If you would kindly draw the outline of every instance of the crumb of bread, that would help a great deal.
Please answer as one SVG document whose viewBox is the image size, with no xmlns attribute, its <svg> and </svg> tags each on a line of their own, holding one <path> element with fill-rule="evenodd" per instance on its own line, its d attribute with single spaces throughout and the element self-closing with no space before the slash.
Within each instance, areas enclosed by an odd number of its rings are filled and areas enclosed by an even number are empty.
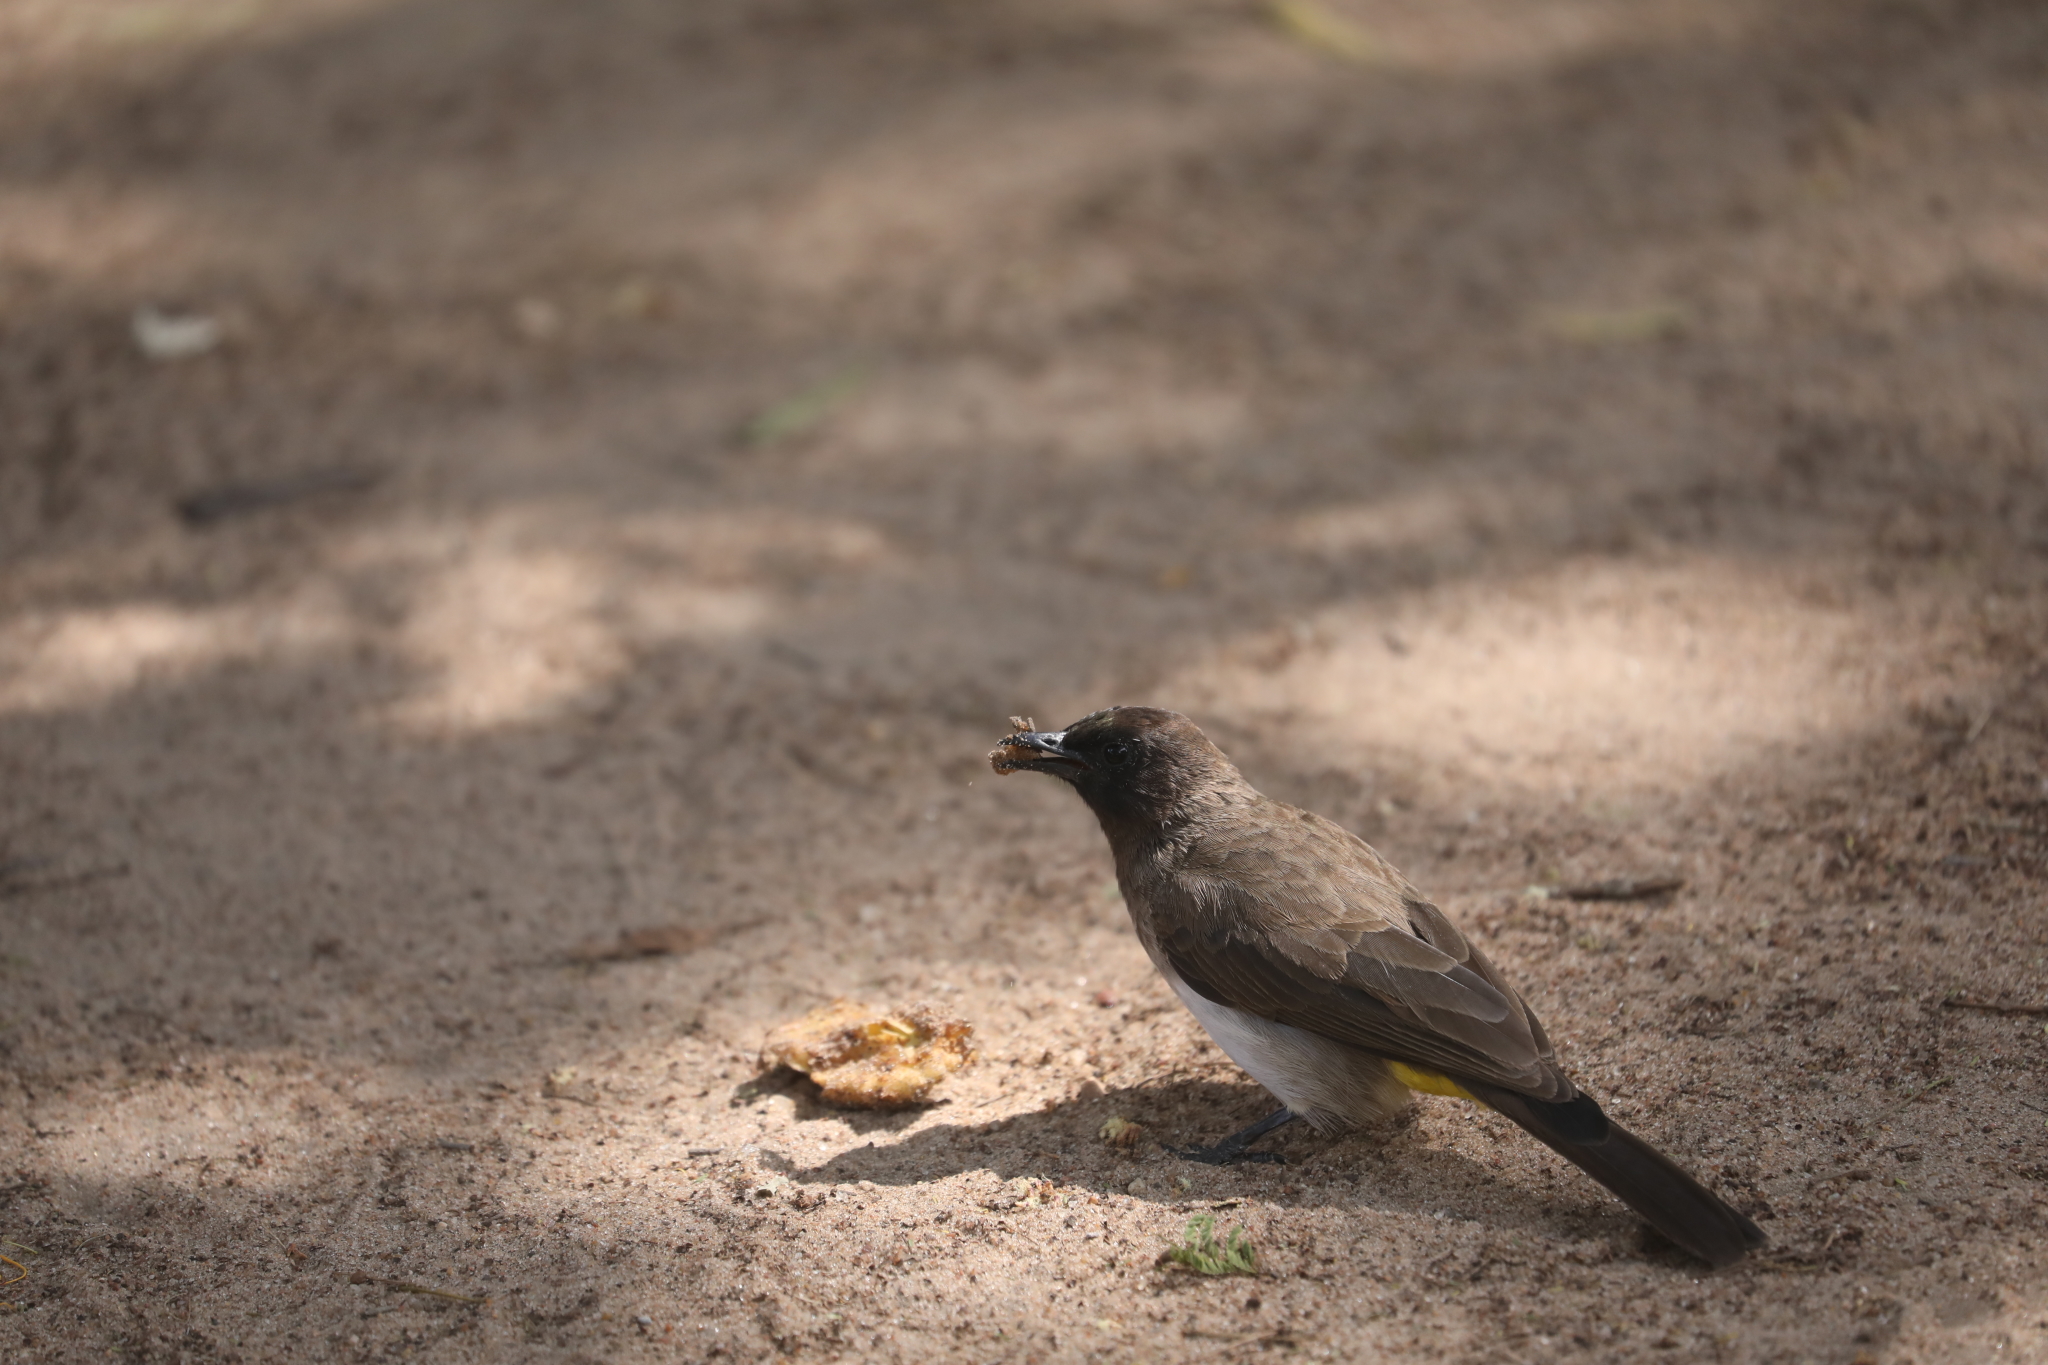
<svg viewBox="0 0 2048 1365">
<path fill-rule="evenodd" d="M 926 1002 L 884 1011 L 841 999 L 772 1031 L 763 1050 L 763 1065 L 788 1067 L 811 1076 L 826 1103 L 848 1108 L 901 1108 L 921 1102 L 943 1078 L 973 1061 L 972 1026 Z"/>
<path fill-rule="evenodd" d="M 1024 746 L 1006 743 L 993 750 L 988 756 L 991 767 L 997 774 L 1006 776 L 1018 770 L 1018 765 L 1032 757 L 1033 751 Z"/>
<path fill-rule="evenodd" d="M 1099 1136 L 1111 1146 L 1128 1149 L 1136 1145 L 1143 1137 L 1144 1129 L 1142 1125 L 1118 1116 L 1112 1116 L 1100 1127 Z"/>
<path fill-rule="evenodd" d="M 990 766 L 999 775 L 1006 776 L 1017 770 L 1017 765 L 1033 756 L 1034 750 L 1007 739 L 988 755 Z M 1011 716 L 1012 735 L 1035 729 L 1035 723 L 1029 718 Z"/>
</svg>

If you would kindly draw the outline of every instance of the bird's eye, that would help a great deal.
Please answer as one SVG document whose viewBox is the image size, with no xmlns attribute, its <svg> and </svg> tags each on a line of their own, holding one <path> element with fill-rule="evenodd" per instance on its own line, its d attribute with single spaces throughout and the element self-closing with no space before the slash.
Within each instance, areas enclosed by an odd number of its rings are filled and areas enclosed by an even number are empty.
<svg viewBox="0 0 2048 1365">
<path fill-rule="evenodd" d="M 1121 766 L 1129 757 L 1129 746 L 1123 742 L 1111 742 L 1103 748 L 1102 754 L 1105 762 L 1112 767 Z"/>
</svg>

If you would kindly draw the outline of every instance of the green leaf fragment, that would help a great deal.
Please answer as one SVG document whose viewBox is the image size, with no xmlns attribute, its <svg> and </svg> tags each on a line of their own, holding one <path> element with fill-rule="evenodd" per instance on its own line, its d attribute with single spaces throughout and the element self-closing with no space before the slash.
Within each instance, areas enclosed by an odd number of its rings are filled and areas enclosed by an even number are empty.
<svg viewBox="0 0 2048 1365">
<path fill-rule="evenodd" d="M 1215 1217 L 1210 1214 L 1200 1214 L 1191 1219 L 1184 1232 L 1182 1243 L 1168 1250 L 1166 1259 L 1197 1273 L 1214 1276 L 1257 1273 L 1256 1254 L 1244 1229 L 1235 1225 L 1221 1240 L 1217 1237 Z"/>
<path fill-rule="evenodd" d="M 838 406 L 864 386 L 868 377 L 860 368 L 849 368 L 763 410 L 745 425 L 742 434 L 748 446 L 763 447 L 806 435 L 822 424 Z"/>
</svg>

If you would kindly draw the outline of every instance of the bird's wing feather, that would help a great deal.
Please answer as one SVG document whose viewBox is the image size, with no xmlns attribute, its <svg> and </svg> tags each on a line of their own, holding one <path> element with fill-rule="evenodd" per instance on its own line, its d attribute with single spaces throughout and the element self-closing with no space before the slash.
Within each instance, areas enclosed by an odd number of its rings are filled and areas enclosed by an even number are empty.
<svg viewBox="0 0 2048 1365">
<path fill-rule="evenodd" d="M 1256 854 L 1258 876 L 1246 877 L 1239 849 L 1212 846 L 1154 895 L 1183 900 L 1157 921 L 1174 927 L 1160 936 L 1159 948 L 1187 983 L 1210 1000 L 1402 1062 L 1488 1083 L 1541 1099 L 1567 1099 L 1576 1092 L 1556 1066 L 1540 1025 L 1493 965 L 1361 840 L 1322 819 L 1283 807 L 1282 839 L 1264 838 Z"/>
</svg>

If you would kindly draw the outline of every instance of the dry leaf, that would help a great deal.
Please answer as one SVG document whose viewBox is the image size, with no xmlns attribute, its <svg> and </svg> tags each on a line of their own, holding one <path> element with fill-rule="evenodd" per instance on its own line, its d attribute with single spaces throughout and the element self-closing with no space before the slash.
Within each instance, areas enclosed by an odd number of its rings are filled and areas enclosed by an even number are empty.
<svg viewBox="0 0 2048 1365">
<path fill-rule="evenodd" d="M 739 924 L 710 927 L 674 924 L 620 931 L 615 940 L 596 938 L 587 939 L 567 950 L 566 955 L 570 960 L 585 963 L 624 960 L 640 957 L 688 953 L 709 945 L 721 937 L 753 926 L 758 920 Z"/>
<path fill-rule="evenodd" d="M 542 1093 L 545 1098 L 570 1100 L 587 1104 L 596 1104 L 598 1096 L 595 1083 L 588 1080 L 579 1081 L 577 1068 L 573 1066 L 564 1066 L 551 1071 L 543 1084 Z"/>
</svg>

